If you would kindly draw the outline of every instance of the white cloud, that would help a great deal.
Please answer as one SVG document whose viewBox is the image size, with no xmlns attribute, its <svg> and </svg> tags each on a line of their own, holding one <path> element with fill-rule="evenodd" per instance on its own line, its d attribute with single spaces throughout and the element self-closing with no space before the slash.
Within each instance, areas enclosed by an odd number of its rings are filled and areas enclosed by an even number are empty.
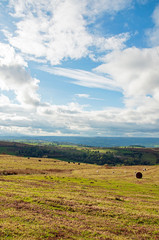
<svg viewBox="0 0 159 240">
<path fill-rule="evenodd" d="M 10 0 L 10 14 L 16 19 L 15 24 L 16 29 L 14 32 L 4 31 L 5 36 L 7 37 L 11 45 L 15 47 L 32 59 L 42 59 L 48 61 L 53 65 L 60 64 L 62 60 L 71 59 L 77 59 L 88 56 L 92 54 L 90 47 L 95 46 L 99 51 L 106 50 L 120 49 L 124 47 L 124 43 L 128 38 L 128 34 L 120 34 L 117 36 L 113 36 L 106 38 L 100 37 L 90 33 L 88 29 L 90 22 L 95 22 L 96 16 L 102 12 L 106 12 L 111 14 L 130 6 L 132 0 L 80 0 L 82 1 L 74 0 L 38 0 Z"/>
<path fill-rule="evenodd" d="M 40 34 L 40 29 L 42 32 L 42 30 L 39 24 L 39 20 L 43 21 L 43 19 L 38 19 L 31 15 L 32 16 L 29 16 L 25 19 L 21 21 L 16 24 L 17 28 L 15 36 L 10 35 L 8 36 L 9 38 L 10 44 L 18 49 L 19 49 L 24 53 L 32 55 L 37 57 L 38 58 L 44 56 L 45 56 L 46 49 L 45 44 L 43 40 L 43 36 L 44 35 Z"/>
<path fill-rule="evenodd" d="M 152 19 L 154 23 L 154 27 L 151 29 L 147 30 L 147 34 L 149 38 L 149 41 L 152 46 L 159 46 L 159 40 L 158 42 L 159 36 L 159 5 L 157 5 L 153 13 L 152 18 Z"/>
<path fill-rule="evenodd" d="M 95 69 L 97 72 L 104 73 L 110 76 L 110 77 L 119 87 L 123 89 L 123 93 L 125 98 L 125 102 L 127 107 L 134 107 L 141 106 L 145 103 L 150 104 L 155 102 L 158 103 L 159 99 L 157 94 L 159 90 L 159 73 L 158 69 L 159 63 L 159 48 L 145 49 L 140 50 L 134 47 L 132 48 L 126 49 L 122 51 L 115 51 L 107 55 L 103 61 L 106 62 Z"/>
<path fill-rule="evenodd" d="M 36 79 L 31 77 L 24 67 L 28 65 L 26 63 L 20 55 L 15 52 L 14 48 L 7 44 L 0 43 L 0 50 L 1 48 L 0 55 L 0 88 L 3 92 L 4 90 L 8 91 L 11 90 L 15 92 L 16 98 L 20 104 L 22 104 L 30 106 L 34 106 L 40 104 L 40 99 L 37 93 L 39 80 Z"/>
<path fill-rule="evenodd" d="M 8 44 L 7 44 L 0 42 L 0 66 L 4 65 L 7 66 L 14 65 L 27 66 L 27 64 L 22 57 L 23 56 L 21 56 L 15 52 L 14 48 L 12 47 Z"/>
<path fill-rule="evenodd" d="M 90 98 L 90 95 L 88 94 L 76 94 L 74 95 L 80 98 Z"/>
<path fill-rule="evenodd" d="M 56 110 L 57 118 L 52 118 L 55 113 L 49 114 L 45 113 L 49 122 L 53 121 L 54 127 L 58 128 L 60 131 L 60 126 L 64 126 L 62 130 L 61 128 L 61 132 L 68 132 L 83 135 L 88 135 L 86 134 L 95 135 L 100 134 L 104 135 L 106 131 L 110 130 L 111 134 L 116 133 L 117 128 L 118 130 L 123 135 L 132 128 L 132 132 L 140 129 L 147 130 L 145 129 L 155 128 L 159 114 L 154 114 L 154 112 L 147 112 L 146 109 L 141 110 L 123 109 L 109 109 L 98 111 L 88 111 L 82 110 L 73 112 L 71 111 L 63 111 L 59 105 L 58 113 Z M 59 120 L 57 123 L 57 119 Z M 121 132 L 119 130 L 121 128 Z"/>
<path fill-rule="evenodd" d="M 102 37 L 97 37 L 94 39 L 94 43 L 96 46 L 101 52 L 105 51 L 116 50 L 122 49 L 126 47 L 125 42 L 130 38 L 129 33 L 124 33 L 110 37 L 106 38 Z"/>
<path fill-rule="evenodd" d="M 6 131 L 12 135 L 16 133 L 30 135 L 71 135 L 92 136 L 99 135 L 103 136 L 105 135 L 109 136 L 118 134 L 123 136 L 128 133 L 132 135 L 140 131 L 144 131 L 148 133 L 148 129 L 150 130 L 156 129 L 156 133 L 159 132 L 157 129 L 159 116 L 159 112 L 152 108 L 147 109 L 141 106 L 137 109 L 127 108 L 128 109 L 114 108 L 109 108 L 98 111 L 86 111 L 85 106 L 82 106 L 76 103 L 71 103 L 67 105 L 59 105 L 37 106 L 35 115 L 35 109 L 26 109 L 22 106 L 14 104 L 9 103 L 9 99 L 4 96 L 2 96 L 1 100 L 7 100 L 7 110 L 5 105 L 0 105 L 0 117 L 1 121 L 0 128 L 0 132 Z"/>
<path fill-rule="evenodd" d="M 26 127 L 14 126 L 0 126 L 0 133 L 2 136 L 7 134 L 7 135 L 12 136 L 20 135 L 25 136 L 23 135 L 38 136 L 65 136 L 63 135 L 70 136 L 75 136 L 72 134 L 66 134 L 59 132 L 61 131 L 56 130 L 51 132 L 45 131 L 43 129 L 39 128 Z"/>
<path fill-rule="evenodd" d="M 8 97 L 3 94 L 1 94 L 0 97 L 0 106 L 5 106 L 5 107 L 9 105 L 10 103 L 10 101 Z"/>
<path fill-rule="evenodd" d="M 89 94 L 75 94 L 76 97 L 81 98 L 93 100 L 100 100 L 100 101 L 105 99 L 91 97 Z"/>
<path fill-rule="evenodd" d="M 17 30 L 15 32 L 12 36 L 8 36 L 11 44 L 15 47 L 21 50 L 23 53 L 32 55 L 36 58 L 43 57 L 45 58 L 53 64 L 59 64 L 64 58 L 68 58 L 77 59 L 87 55 L 88 53 L 88 46 L 92 43 L 92 38 L 87 32 L 86 27 L 86 23 L 82 15 L 82 6 L 84 5 L 76 1 L 66 0 L 68 1 L 42 1 L 38 2 L 33 0 L 23 2 L 23 4 L 19 4 L 19 1 L 13 0 L 11 5 L 15 10 L 15 16 L 21 16 L 22 18 L 20 21 L 16 23 Z"/>
<path fill-rule="evenodd" d="M 87 4 L 87 14 L 91 16 L 91 18 L 93 14 L 94 15 L 98 14 L 102 12 L 106 12 L 111 13 L 119 11 L 127 7 L 127 8 L 131 6 L 132 0 L 82 0 L 85 1 Z"/>
<path fill-rule="evenodd" d="M 9 0 L 10 6 L 10 7 L 15 10 L 12 10 L 12 14 L 17 17 L 23 17 L 27 14 L 32 10 L 37 13 L 40 14 L 42 13 L 41 9 L 42 9 L 46 12 L 53 13 L 56 11 L 59 6 L 63 6 L 63 4 L 72 4 L 77 5 L 79 10 L 85 15 L 89 15 L 91 12 L 91 17 L 104 11 L 111 12 L 119 11 L 130 6 L 132 2 L 132 0 L 81 0 L 80 2 L 77 0 L 37 0 L 39 1 L 33 0 Z"/>
<path fill-rule="evenodd" d="M 11 66 L 6 66 L 2 65 L 4 66 L 0 66 L 0 88 L 3 90 L 8 90 L 6 91 L 12 90 L 14 91 L 16 95 L 16 99 L 22 104 L 30 105 L 31 106 L 37 105 L 41 102 L 37 93 L 38 85 L 38 80 L 34 78 L 31 78 L 27 72 L 22 67 L 17 65 Z"/>
<path fill-rule="evenodd" d="M 51 74 L 59 75 L 62 76 L 73 79 L 72 83 L 75 84 L 91 88 L 98 88 L 107 89 L 111 90 L 120 91 L 120 89 L 117 85 L 117 83 L 110 78 L 106 77 L 104 77 L 101 75 L 86 71 L 77 69 L 69 69 L 57 67 L 53 67 L 51 68 L 46 66 L 39 68 L 42 70 L 50 73 Z"/>
</svg>

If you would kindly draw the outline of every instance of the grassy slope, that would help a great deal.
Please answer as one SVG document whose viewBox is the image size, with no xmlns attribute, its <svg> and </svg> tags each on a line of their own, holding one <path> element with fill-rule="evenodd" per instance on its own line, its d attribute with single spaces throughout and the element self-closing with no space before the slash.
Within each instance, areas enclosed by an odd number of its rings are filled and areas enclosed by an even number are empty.
<svg viewBox="0 0 159 240">
<path fill-rule="evenodd" d="M 76 164 L 64 162 L 53 159 L 40 159 L 33 158 L 29 159 L 20 157 L 0 155 L 0 239 L 10 239 L 17 240 L 30 239 L 34 240 L 47 239 L 88 239 L 93 240 L 108 239 L 113 240 L 134 239 L 136 240 L 159 239 L 159 166 L 146 166 L 147 170 L 143 172 L 144 166 L 122 167 L 110 167 L 82 164 Z M 137 179 L 134 173 L 138 171 L 142 171 L 143 175 L 143 179 Z M 6 175 L 10 173 L 15 175 Z"/>
<path fill-rule="evenodd" d="M 110 158 L 113 165 L 119 163 L 119 162 L 125 165 L 143 164 L 150 165 L 154 165 L 159 163 L 159 148 L 150 148 L 128 147 L 104 148 L 88 147 L 73 145 L 56 145 L 55 143 L 45 142 L 40 142 L 42 143 L 36 142 L 32 143 L 20 142 L 8 142 L 0 141 L 0 154 L 18 155 L 25 156 L 46 156 L 58 158 L 63 159 L 68 159 L 72 161 L 78 161 L 92 163 L 96 162 L 98 164 L 103 164 L 108 162 L 110 165 Z M 99 154 L 97 157 L 98 151 L 102 155 L 106 154 L 104 160 L 98 158 Z M 83 157 L 83 153 L 87 153 L 85 157 Z M 113 159 L 115 157 L 118 159 Z M 90 158 L 87 156 L 90 155 Z M 73 156 L 73 159 L 70 157 Z"/>
</svg>

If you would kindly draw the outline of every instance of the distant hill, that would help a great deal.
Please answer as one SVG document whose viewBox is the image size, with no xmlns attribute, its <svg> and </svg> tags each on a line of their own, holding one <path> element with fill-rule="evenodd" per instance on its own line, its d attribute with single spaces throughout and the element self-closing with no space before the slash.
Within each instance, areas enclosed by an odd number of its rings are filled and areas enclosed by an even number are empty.
<svg viewBox="0 0 159 240">
<path fill-rule="evenodd" d="M 159 147 L 159 138 L 146 138 L 126 137 L 79 137 L 59 136 L 45 136 L 33 137 L 29 136 L 11 137 L 7 137 L 3 136 L 5 137 L 0 137 L 1 140 L 15 140 L 26 139 L 27 141 L 30 140 L 38 140 L 38 141 L 42 140 L 42 141 L 66 143 L 70 144 L 74 144 L 90 146 L 99 147 L 112 147 L 129 146 L 133 146 L 138 145 L 144 147 Z"/>
</svg>

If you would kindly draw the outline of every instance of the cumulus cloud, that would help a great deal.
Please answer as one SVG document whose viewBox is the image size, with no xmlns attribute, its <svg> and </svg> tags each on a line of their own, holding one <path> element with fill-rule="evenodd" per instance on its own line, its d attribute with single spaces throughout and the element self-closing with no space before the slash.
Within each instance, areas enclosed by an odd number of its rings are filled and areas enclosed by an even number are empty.
<svg viewBox="0 0 159 240">
<path fill-rule="evenodd" d="M 82 5 L 76 1 L 49 1 L 51 0 L 43 1 L 20 1 L 23 3 L 19 4 L 19 1 L 13 0 L 11 4 L 15 11 L 13 17 L 21 17 L 22 19 L 16 23 L 16 28 L 15 34 L 8 36 L 10 43 L 15 47 L 21 50 L 23 53 L 31 55 L 37 58 L 46 58 L 46 60 L 51 62 L 51 64 L 59 64 L 62 59 L 67 58 L 77 59 L 87 55 L 88 53 L 88 46 L 92 43 L 92 38 L 87 32 L 86 27 L 86 23 L 82 15 Z"/>
<path fill-rule="evenodd" d="M 113 50 L 118 50 L 122 49 L 126 47 L 125 43 L 129 38 L 130 37 L 129 33 L 124 33 L 110 37 L 106 38 L 102 37 L 96 37 L 94 40 L 94 42 L 97 48 L 102 52 Z"/>
<path fill-rule="evenodd" d="M 158 69 L 159 61 L 159 51 L 158 47 L 150 49 L 138 49 L 134 47 L 133 48 L 129 48 L 122 51 L 115 51 L 105 56 L 104 63 L 99 66 L 95 69 L 98 72 L 107 74 L 122 90 L 125 98 L 125 103 L 127 107 L 134 107 L 141 106 L 144 104 L 150 104 L 154 105 L 155 101 L 157 105 L 159 99 L 157 93 L 159 90 L 159 73 Z"/>
<path fill-rule="evenodd" d="M 124 43 L 128 38 L 128 34 L 119 34 L 119 36 L 112 36 L 107 38 L 96 36 L 88 31 L 89 24 L 96 21 L 96 16 L 102 12 L 114 13 L 123 9 L 131 4 L 132 0 L 97 0 L 80 0 L 82 1 L 74 0 L 42 0 L 38 1 L 34 0 L 10 0 L 10 15 L 19 21 L 15 21 L 15 31 L 11 33 L 6 31 L 4 33 L 8 39 L 11 45 L 15 47 L 32 59 L 42 59 L 48 61 L 53 65 L 59 64 L 62 60 L 71 59 L 77 59 L 88 56 L 92 54 L 90 47 L 95 46 L 99 51 L 104 50 L 111 50 L 125 47 Z"/>
<path fill-rule="evenodd" d="M 18 66 L 0 66 L 0 83 L 1 87 L 0 88 L 3 90 L 12 90 L 15 92 L 17 100 L 21 103 L 31 105 L 35 105 L 39 104 L 40 101 L 38 96 L 36 92 L 37 92 L 38 86 L 38 80 L 34 78 L 34 79 L 29 76 L 29 75 L 22 67 Z"/>
<path fill-rule="evenodd" d="M 24 61 L 23 57 L 16 53 L 14 48 L 8 44 L 7 44 L 0 42 L 0 66 L 6 65 L 4 66 L 16 65 L 23 66 L 27 67 L 27 65 L 26 61 Z"/>
<path fill-rule="evenodd" d="M 27 66 L 26 62 L 24 61 L 22 57 L 15 52 L 14 48 L 7 44 L 1 43 L 0 44 L 0 50 L 1 48 L 0 57 L 0 88 L 3 92 L 4 90 L 9 91 L 14 91 L 14 92 L 16 96 L 16 100 L 21 104 L 23 104 L 33 106 L 40 104 L 40 99 L 37 93 L 38 85 L 39 81 L 36 79 L 31 77 L 24 67 Z"/>
</svg>

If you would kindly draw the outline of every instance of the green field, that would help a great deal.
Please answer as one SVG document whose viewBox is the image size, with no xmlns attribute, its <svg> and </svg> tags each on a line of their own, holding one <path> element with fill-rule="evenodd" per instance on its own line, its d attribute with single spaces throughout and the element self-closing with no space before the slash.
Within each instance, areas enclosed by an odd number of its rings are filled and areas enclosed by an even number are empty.
<svg viewBox="0 0 159 240">
<path fill-rule="evenodd" d="M 28 239 L 35 240 L 71 239 L 124 240 L 122 239 L 146 240 L 150 239 L 155 240 L 159 239 L 159 166 L 127 166 L 119 167 L 101 166 L 86 164 L 69 163 L 55 159 L 40 158 L 27 158 L 4 155 L 0 155 L 0 239 L 4 240 L 7 239 L 19 240 Z M 137 179 L 135 175 L 136 171 L 140 171 L 144 174 L 142 179 Z M 146 167 L 146 171 L 142 170 Z"/>
</svg>

